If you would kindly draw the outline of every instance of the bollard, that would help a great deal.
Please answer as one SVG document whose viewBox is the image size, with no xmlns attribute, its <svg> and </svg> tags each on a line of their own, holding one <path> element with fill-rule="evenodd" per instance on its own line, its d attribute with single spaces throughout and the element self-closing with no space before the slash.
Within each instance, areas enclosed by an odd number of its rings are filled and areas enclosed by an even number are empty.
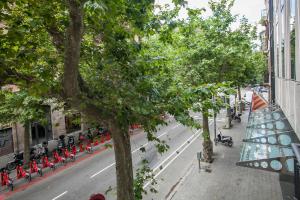
<svg viewBox="0 0 300 200">
<path fill-rule="evenodd" d="M 202 152 L 197 152 L 197 157 L 199 168 L 199 173 L 201 170 L 201 162 L 202 156 Z"/>
</svg>

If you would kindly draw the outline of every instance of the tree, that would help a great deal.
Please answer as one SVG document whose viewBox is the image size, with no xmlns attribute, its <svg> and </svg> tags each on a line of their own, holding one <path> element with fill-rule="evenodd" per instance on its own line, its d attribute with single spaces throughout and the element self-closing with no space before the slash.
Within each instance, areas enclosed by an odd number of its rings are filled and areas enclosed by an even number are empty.
<svg viewBox="0 0 300 200">
<path fill-rule="evenodd" d="M 38 2 L 32 0 L 18 1 L 8 0 L 0 4 L 2 11 L 1 20 L 6 24 L 1 36 L 1 63 L 5 68 L 4 75 L 11 71 L 13 79 L 9 80 L 23 88 L 28 88 L 29 93 L 37 96 L 48 97 L 53 97 L 65 102 L 67 106 L 82 112 L 90 121 L 107 126 L 111 131 L 114 143 L 117 179 L 117 192 L 118 200 L 134 200 L 132 161 L 128 129 L 130 124 L 136 123 L 141 124 L 148 133 L 148 139 L 160 142 L 152 133 L 157 125 L 166 123 L 159 117 L 167 111 L 182 121 L 188 122 L 193 120 L 188 116 L 189 103 L 184 95 L 171 78 L 170 73 L 163 58 L 159 59 L 153 58 L 151 54 L 143 44 L 143 39 L 154 29 L 150 23 L 153 15 L 154 2 L 150 0 L 136 1 L 123 1 L 117 0 L 113 1 L 81 0 L 51 1 L 42 0 Z M 183 2 L 175 1 L 176 5 Z M 14 76 L 18 74 L 23 76 Z"/>
<path fill-rule="evenodd" d="M 234 59 L 237 48 L 232 44 L 231 37 L 232 33 L 230 26 L 235 19 L 230 12 L 233 2 L 226 0 L 222 0 L 218 3 L 211 1 L 210 6 L 214 14 L 207 19 L 200 18 L 203 10 L 189 10 L 190 19 L 186 22 L 175 19 L 180 7 L 185 2 L 181 0 L 174 1 L 176 8 L 170 12 L 163 12 L 161 17 L 153 14 L 154 1 L 150 0 L 137 1 L 133 0 L 124 1 L 116 0 L 109 1 L 91 0 L 42 1 L 26 0 L 21 1 L 7 0 L 0 4 L 2 10 L 0 19 L 4 24 L 1 34 L 0 43 L 0 62 L 4 69 L 0 73 L 5 79 L 0 84 L 11 83 L 17 84 L 31 96 L 56 99 L 63 102 L 65 106 L 80 112 L 91 122 L 104 125 L 110 129 L 113 138 L 116 162 L 117 184 L 117 192 L 118 200 L 134 200 L 132 161 L 128 129 L 131 124 L 141 124 L 147 132 L 148 139 L 158 142 L 157 146 L 162 152 L 168 147 L 152 134 L 158 124 L 166 123 L 159 117 L 167 112 L 175 116 L 177 120 L 187 125 L 195 126 L 195 122 L 188 114 L 194 103 L 200 100 L 205 121 L 208 117 L 208 111 L 213 106 L 208 103 L 211 97 L 217 90 L 207 85 L 226 81 Z"/>
<path fill-rule="evenodd" d="M 203 160 L 206 162 L 211 162 L 213 161 L 212 157 L 213 153 L 213 145 L 210 137 L 209 124 L 209 116 L 213 116 L 211 115 L 218 112 L 224 104 L 220 95 L 224 93 L 224 92 L 228 87 L 229 86 L 224 83 L 221 83 L 217 84 L 205 84 L 198 86 L 196 86 L 193 90 L 193 95 L 195 99 L 194 102 L 196 102 L 193 106 L 193 110 L 199 112 L 201 112 L 203 117 L 202 121 L 202 125 L 203 131 L 202 135 L 204 139 L 203 144 Z"/>
<path fill-rule="evenodd" d="M 206 160 L 211 162 L 212 146 L 209 135 L 208 121 L 209 111 L 213 107 L 212 100 L 212 96 L 219 96 L 216 87 L 211 85 L 228 82 L 227 89 L 220 86 L 227 99 L 227 122 L 226 126 L 230 128 L 231 115 L 228 95 L 233 92 L 230 87 L 240 87 L 249 82 L 261 71 L 261 59 L 257 59 L 255 64 L 253 58 L 259 55 L 254 48 L 253 41 L 255 38 L 256 29 L 249 25 L 245 18 L 242 18 L 239 27 L 235 29 L 231 28 L 236 21 L 238 16 L 233 15 L 231 11 L 234 1 L 230 0 L 223 0 L 219 1 L 209 1 L 209 7 L 213 13 L 206 18 L 202 17 L 204 9 L 188 9 L 188 19 L 180 24 L 179 30 L 173 32 L 173 37 L 176 38 L 174 44 L 180 53 L 180 63 L 177 68 L 181 78 L 188 88 L 198 88 L 198 103 L 201 107 L 200 111 L 203 113 L 203 126 L 205 142 L 204 143 L 204 151 Z"/>
<path fill-rule="evenodd" d="M 25 131 L 23 136 L 24 146 L 24 165 L 28 164 L 30 160 L 30 138 L 31 122 L 38 122 L 42 124 L 47 124 L 46 115 L 45 102 L 41 99 L 31 96 L 25 91 L 17 91 L 13 92 L 8 90 L 4 90 L 0 92 L 0 124 L 4 124 L 21 123 L 24 127 Z"/>
</svg>

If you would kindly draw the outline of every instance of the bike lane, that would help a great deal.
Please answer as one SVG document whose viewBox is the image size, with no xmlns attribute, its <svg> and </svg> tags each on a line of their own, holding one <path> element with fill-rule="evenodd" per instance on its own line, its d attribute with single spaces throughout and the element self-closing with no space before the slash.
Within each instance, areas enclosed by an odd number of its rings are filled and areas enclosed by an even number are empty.
<svg viewBox="0 0 300 200">
<path fill-rule="evenodd" d="M 68 163 L 67 166 L 63 166 L 52 172 L 47 173 L 44 177 L 34 177 L 32 182 L 28 184 L 17 186 L 15 191 L 6 193 L 5 196 L 11 199 L 20 199 L 18 198 L 34 200 L 35 199 L 53 199 L 53 195 L 57 194 L 56 190 L 58 191 L 65 186 L 68 185 L 72 188 L 76 188 L 84 183 L 89 183 L 88 178 L 89 180 L 91 174 L 97 169 L 102 168 L 106 166 L 110 163 L 114 161 L 114 154 L 112 149 L 107 149 L 103 148 L 98 150 L 93 154 L 88 155 L 78 159 L 75 163 Z M 140 135 L 138 135 L 139 140 L 135 141 L 133 137 L 132 142 L 132 146 L 134 146 L 135 150 L 142 145 L 147 141 L 144 135 L 142 140 Z M 175 127 L 171 126 L 161 128 L 160 135 L 165 135 L 165 130 Z M 109 176 L 105 178 L 112 180 L 111 177 L 115 177 L 114 170 L 113 166 L 111 171 L 114 173 L 109 173 Z M 42 198 L 35 198 L 35 196 L 40 196 L 41 194 Z M 74 179 L 71 177 L 77 177 Z M 176 124 L 176 129 L 178 126 Z M 99 182 L 104 182 L 103 180 Z"/>
</svg>

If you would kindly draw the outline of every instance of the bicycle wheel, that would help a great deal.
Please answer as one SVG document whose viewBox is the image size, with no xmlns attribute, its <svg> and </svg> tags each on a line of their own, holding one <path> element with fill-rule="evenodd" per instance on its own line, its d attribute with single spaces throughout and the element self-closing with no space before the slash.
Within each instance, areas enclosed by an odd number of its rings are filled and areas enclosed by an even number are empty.
<svg viewBox="0 0 300 200">
<path fill-rule="evenodd" d="M 15 167 L 17 166 L 15 162 L 10 162 L 12 163 L 8 163 L 6 167 L 8 171 L 11 171 L 17 168 Z"/>
</svg>

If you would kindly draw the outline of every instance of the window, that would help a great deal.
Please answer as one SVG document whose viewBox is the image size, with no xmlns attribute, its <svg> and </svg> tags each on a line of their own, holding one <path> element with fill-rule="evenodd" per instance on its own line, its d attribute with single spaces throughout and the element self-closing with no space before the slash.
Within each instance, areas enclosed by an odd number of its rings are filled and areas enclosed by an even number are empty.
<svg viewBox="0 0 300 200">
<path fill-rule="evenodd" d="M 46 105 L 44 106 L 45 112 L 45 120 L 43 124 L 39 122 L 33 122 L 31 125 L 31 137 L 32 141 L 31 145 L 33 146 L 37 144 L 41 144 L 42 142 L 47 141 L 53 138 L 51 120 L 51 110 L 50 106 L 46 106 Z"/>
<path fill-rule="evenodd" d="M 3 156 L 13 152 L 13 146 L 12 129 L 10 128 L 6 129 L 4 129 L 0 130 L 0 156 Z"/>
<path fill-rule="evenodd" d="M 284 49 L 285 45 L 285 26 L 286 28 L 285 23 L 285 14 L 284 9 L 285 11 L 284 7 L 285 9 L 284 3 L 282 4 L 281 13 L 281 58 L 282 58 L 281 60 L 282 64 L 281 62 L 282 68 L 282 78 L 285 78 L 285 47 Z M 284 0 L 283 0 L 280 2 L 284 2 Z"/>
<path fill-rule="evenodd" d="M 276 52 L 277 50 L 276 54 L 277 58 L 277 77 L 280 77 L 279 71 L 280 61 L 279 63 L 279 58 L 280 50 L 279 52 L 279 47 L 277 44 Z"/>
<path fill-rule="evenodd" d="M 33 146 L 37 144 L 39 144 L 45 141 L 48 141 L 48 138 L 46 138 L 46 130 L 45 126 L 44 126 L 37 122 L 35 122 L 31 124 L 31 130 L 32 146 Z"/>
<path fill-rule="evenodd" d="M 275 54 L 276 58 L 275 56 L 276 61 L 275 59 L 276 65 L 276 76 L 279 77 L 280 77 L 279 70 L 280 66 L 279 57 L 280 54 L 279 47 L 280 49 L 279 44 L 279 26 L 278 21 L 276 21 L 275 34 L 275 48 L 276 46 Z M 278 16 L 277 14 L 276 16 Z"/>
<path fill-rule="evenodd" d="M 285 4 L 285 0 L 281 0 L 280 2 L 281 2 L 280 6 L 281 4 L 281 9 L 282 11 Z"/>
<path fill-rule="evenodd" d="M 65 116 L 66 132 L 69 133 L 81 130 L 81 117 L 80 113 L 75 113 L 77 114 L 69 114 L 66 116 Z"/>
<path fill-rule="evenodd" d="M 296 43 L 295 36 L 295 22 L 296 4 L 296 0 L 290 0 L 290 14 L 289 19 L 290 27 L 289 25 L 290 43 L 290 56 L 291 74 L 291 79 L 295 80 L 296 78 L 296 73 L 295 69 L 296 61 L 295 52 L 296 48 L 295 47 Z"/>
</svg>

